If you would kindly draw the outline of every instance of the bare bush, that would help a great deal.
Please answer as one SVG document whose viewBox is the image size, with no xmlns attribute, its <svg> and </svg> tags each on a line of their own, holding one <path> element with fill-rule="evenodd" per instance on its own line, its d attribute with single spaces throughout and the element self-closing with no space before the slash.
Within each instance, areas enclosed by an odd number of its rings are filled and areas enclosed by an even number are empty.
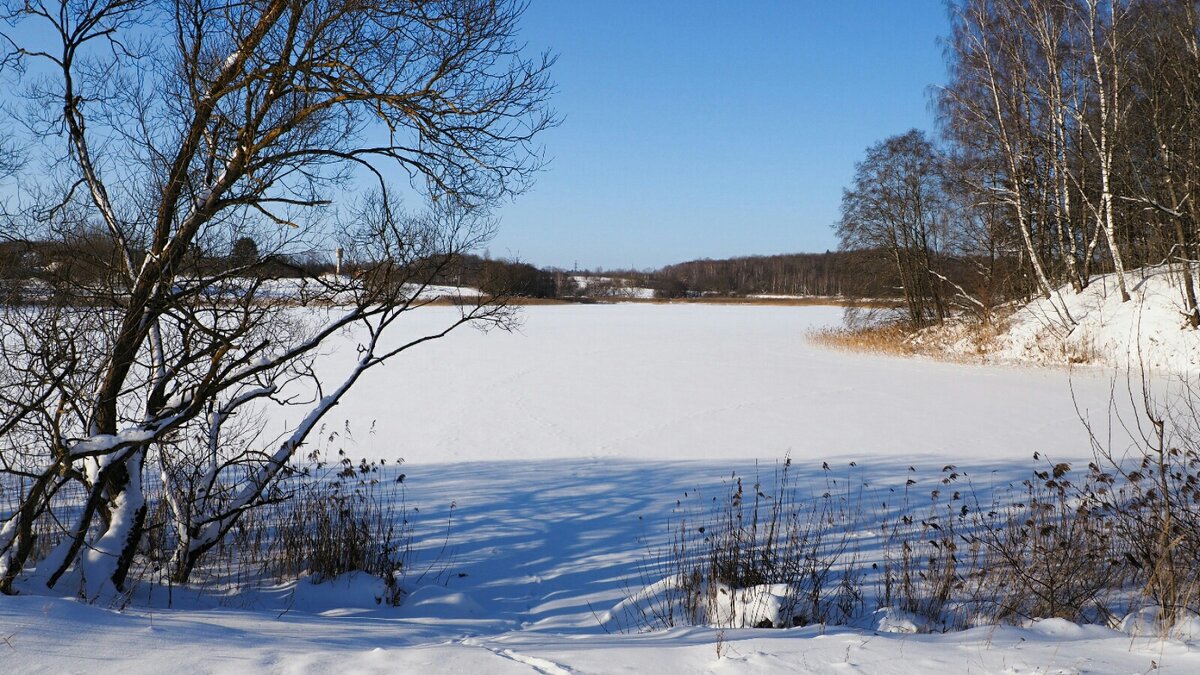
<svg viewBox="0 0 1200 675">
<path fill-rule="evenodd" d="M 993 510 L 980 519 L 976 537 L 986 549 L 986 567 L 976 574 L 983 602 L 978 610 L 992 622 L 1029 620 L 1037 618 L 1062 618 L 1075 622 L 1113 624 L 1113 600 L 1128 587 L 1130 569 L 1125 562 L 1129 541 L 1116 535 L 1119 523 L 1102 500 L 1111 483 L 1109 476 L 1093 471 L 1085 474 L 1080 485 L 1073 484 L 1071 467 L 1066 463 L 1057 463 L 1023 481 L 1025 492 L 1009 498 L 1002 514 Z"/>
<path fill-rule="evenodd" d="M 648 555 L 640 573 L 644 588 L 621 605 L 639 627 L 651 629 L 699 623 L 723 627 L 780 627 L 818 623 L 864 623 L 868 606 L 876 611 L 872 629 L 941 632 L 981 625 L 1020 624 L 1049 617 L 1116 627 L 1149 596 L 1164 635 L 1183 612 L 1195 613 L 1199 574 L 1185 559 L 1196 547 L 1194 474 L 1168 470 L 1172 496 L 1188 495 L 1188 505 L 1161 498 L 1149 459 L 1117 473 L 1094 461 L 1085 472 L 1035 455 L 1029 478 L 983 492 L 957 467 L 947 464 L 930 489 L 912 466 L 902 486 L 877 485 L 872 489 L 857 478 L 834 479 L 825 464 L 827 492 L 800 499 L 788 463 L 769 482 L 750 485 L 733 476 L 720 496 L 706 502 L 693 492 L 678 502 L 668 545 Z M 864 538 L 861 527 L 875 522 L 874 537 Z M 1170 519 L 1172 539 L 1162 537 L 1163 520 Z"/>
<path fill-rule="evenodd" d="M 318 584 L 353 571 L 382 579 L 385 591 L 379 598 L 380 603 L 396 604 L 400 601 L 412 543 L 412 525 L 405 495 L 405 474 L 400 471 L 401 462 L 351 460 L 344 447 L 331 451 L 334 441 L 350 439 L 348 424 L 344 431 L 325 434 L 319 448 L 287 466 L 256 508 L 247 511 L 227 535 L 218 542 L 195 570 L 190 583 L 229 599 L 261 585 L 285 583 L 304 578 Z M 170 598 L 175 583 L 172 562 L 179 546 L 170 505 L 175 498 L 165 492 L 168 486 L 152 478 L 144 487 L 147 503 L 147 517 L 128 577 L 128 589 L 122 604 L 131 594 L 152 595 L 164 588 Z M 42 560 L 61 539 L 61 525 L 54 520 L 56 515 L 79 510 L 87 494 L 78 488 L 61 491 L 60 504 L 40 517 L 33 525 L 39 547 L 30 556 Z M 0 498 L 8 497 L 5 490 L 0 490 Z"/>
<path fill-rule="evenodd" d="M 1178 389 L 1157 390 L 1144 370 L 1140 382 L 1131 382 L 1128 391 L 1137 411 L 1133 419 L 1124 419 L 1110 406 L 1111 426 L 1120 427 L 1115 434 L 1112 428 L 1104 435 L 1089 424 L 1096 459 L 1091 468 L 1107 486 L 1093 494 L 1112 522 L 1115 533 L 1126 545 L 1123 555 L 1141 585 L 1141 593 L 1153 601 L 1162 631 L 1167 631 L 1182 616 L 1200 614 L 1200 572 L 1194 564 L 1200 554 L 1200 425 L 1200 395 L 1190 383 L 1183 382 Z"/>
<path fill-rule="evenodd" d="M 789 458 L 765 481 L 756 480 L 751 486 L 735 475 L 726 482 L 721 493 L 706 504 L 697 492 L 676 503 L 677 520 L 671 529 L 670 544 L 648 555 L 641 573 L 643 581 L 666 574 L 667 582 L 654 584 L 630 608 L 637 624 L 650 628 L 706 623 L 727 627 L 781 627 L 843 622 L 861 610 L 863 601 L 855 574 L 853 555 L 846 555 L 856 509 L 847 501 L 853 496 L 847 485 L 829 477 L 830 491 L 811 499 L 798 492 Z"/>
</svg>

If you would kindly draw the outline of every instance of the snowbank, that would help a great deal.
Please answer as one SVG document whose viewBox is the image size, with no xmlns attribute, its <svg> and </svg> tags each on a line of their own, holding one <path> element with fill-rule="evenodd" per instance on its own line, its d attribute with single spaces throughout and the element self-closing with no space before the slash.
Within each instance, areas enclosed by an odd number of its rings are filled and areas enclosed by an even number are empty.
<svg viewBox="0 0 1200 675">
<path fill-rule="evenodd" d="M 1052 299 L 1039 298 L 1021 308 L 1001 324 L 1000 333 L 983 343 L 964 332 L 955 339 L 944 340 L 953 327 L 941 332 L 941 340 L 949 345 L 945 351 L 952 356 L 973 357 L 982 354 L 988 361 L 1050 365 L 1089 364 L 1136 369 L 1140 361 L 1152 370 L 1180 373 L 1200 371 L 1200 332 L 1188 327 L 1179 277 L 1163 266 L 1127 272 L 1126 282 L 1132 300 L 1122 303 L 1116 277 L 1112 274 L 1097 277 L 1081 292 L 1077 293 L 1068 285 L 1057 290 Z M 938 336 L 930 335 L 923 342 L 938 341 Z"/>
</svg>

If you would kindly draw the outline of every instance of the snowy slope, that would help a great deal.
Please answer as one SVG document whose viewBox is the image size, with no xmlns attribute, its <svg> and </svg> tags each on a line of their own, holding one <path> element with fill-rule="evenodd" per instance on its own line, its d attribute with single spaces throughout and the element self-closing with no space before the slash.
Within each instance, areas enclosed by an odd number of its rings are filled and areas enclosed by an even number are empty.
<svg viewBox="0 0 1200 675">
<path fill-rule="evenodd" d="M 1188 327 L 1178 275 L 1168 271 L 1166 266 L 1136 270 L 1126 275 L 1131 301 L 1122 303 L 1115 274 L 1098 277 L 1079 294 L 1068 286 L 1058 289 L 1053 300 L 1040 298 L 1023 307 L 1007 320 L 1004 329 L 989 348 L 989 357 L 997 361 L 1047 364 L 1094 363 L 1121 368 L 1137 368 L 1139 357 L 1151 369 L 1173 372 L 1200 372 L 1200 332 Z M 1076 324 L 1069 329 L 1059 317 L 1055 307 L 1064 307 Z M 964 354 L 973 353 L 974 347 L 964 340 L 951 349 Z"/>
</svg>

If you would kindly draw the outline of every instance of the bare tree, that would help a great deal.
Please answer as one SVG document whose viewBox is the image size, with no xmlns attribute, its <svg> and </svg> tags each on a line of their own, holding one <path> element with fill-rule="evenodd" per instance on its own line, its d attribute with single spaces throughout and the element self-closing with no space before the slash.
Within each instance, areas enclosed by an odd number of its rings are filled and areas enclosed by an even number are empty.
<svg viewBox="0 0 1200 675">
<path fill-rule="evenodd" d="M 976 152 L 995 157 L 994 170 L 976 177 L 976 190 L 987 199 L 1004 205 L 1010 212 L 1014 229 L 1018 232 L 1039 292 L 1051 302 L 1062 325 L 1068 328 L 1076 323 L 1058 293 L 1047 262 L 1054 255 L 1044 244 L 1055 239 L 1048 234 L 1038 205 L 1052 189 L 1038 178 L 1047 175 L 1039 165 L 1043 144 L 1038 127 L 1041 120 L 1034 82 L 1040 77 L 1034 42 L 1023 20 L 1030 17 L 1024 0 L 966 0 L 951 7 L 952 31 L 947 50 L 952 81 L 941 91 L 940 104 L 949 134 L 954 141 L 976 148 Z"/>
<path fill-rule="evenodd" d="M 1137 207 L 1136 216 L 1165 231 L 1163 258 L 1178 270 L 1187 319 L 1192 328 L 1200 327 L 1200 311 L 1193 268 L 1196 259 L 1197 229 L 1200 219 L 1200 111 L 1200 18 L 1194 3 L 1144 3 L 1136 8 L 1139 34 L 1143 37 L 1137 42 L 1131 77 L 1137 85 L 1130 104 L 1131 132 L 1128 173 L 1133 180 L 1127 181 L 1125 199 Z"/>
<path fill-rule="evenodd" d="M 525 57 L 515 37 L 522 4 L 492 0 L 434 0 L 416 3 L 278 0 L 235 2 L 113 0 L 91 3 L 3 2 L 3 63 L 28 100 L 24 140 L 48 159 L 22 173 L 20 198 L 6 210 L 8 236 L 49 249 L 84 231 L 96 244 L 87 257 L 90 274 L 49 264 L 31 284 L 38 302 L 5 308 L 0 375 L 0 470 L 19 487 L 11 504 L 0 508 L 0 590 L 11 592 L 15 578 L 34 564 L 48 586 L 73 578 L 87 599 L 122 590 L 147 522 L 146 475 L 162 481 L 176 543 L 172 575 L 182 582 L 246 510 L 271 499 L 270 486 L 321 420 L 369 368 L 462 324 L 508 325 L 503 304 L 466 304 L 445 330 L 393 344 L 386 332 L 405 313 L 430 301 L 423 291 L 492 232 L 487 206 L 525 189 L 540 164 L 535 137 L 554 122 L 547 108 L 549 57 Z M 348 251 L 356 275 L 284 282 L 278 268 L 292 257 L 336 241 Z M 332 382 L 314 372 L 313 359 L 329 338 L 350 327 L 361 337 L 355 365 Z M 274 406 L 303 406 L 302 420 L 273 440 L 237 421 Z M 404 215 L 388 176 L 406 172 L 418 192 L 435 200 L 428 214 Z M 218 258 L 244 236 L 257 241 L 256 259 Z M 62 522 L 52 541 L 37 543 L 37 522 Z"/>
<path fill-rule="evenodd" d="M 1132 53 L 1127 43 L 1130 39 L 1128 28 L 1129 0 L 1083 0 L 1081 26 L 1092 79 L 1091 86 L 1097 109 L 1094 123 L 1081 122 L 1081 126 L 1087 129 L 1086 136 L 1094 146 L 1100 183 L 1099 205 L 1092 208 L 1099 228 L 1105 234 L 1115 271 L 1122 302 L 1130 299 L 1126 286 L 1124 261 L 1117 235 L 1114 211 L 1114 159 L 1119 136 L 1123 130 L 1126 108 L 1126 72 L 1128 65 L 1128 54 Z M 1088 118 L 1080 112 L 1081 121 Z"/>
<path fill-rule="evenodd" d="M 862 249 L 878 251 L 890 258 L 899 277 L 911 321 L 916 327 L 945 319 L 946 309 L 935 265 L 946 223 L 948 212 L 942 181 L 942 157 L 921 131 L 911 130 L 907 133 L 886 139 L 868 148 L 864 160 L 857 164 L 853 186 L 843 192 L 842 216 L 836 227 L 843 250 Z"/>
</svg>

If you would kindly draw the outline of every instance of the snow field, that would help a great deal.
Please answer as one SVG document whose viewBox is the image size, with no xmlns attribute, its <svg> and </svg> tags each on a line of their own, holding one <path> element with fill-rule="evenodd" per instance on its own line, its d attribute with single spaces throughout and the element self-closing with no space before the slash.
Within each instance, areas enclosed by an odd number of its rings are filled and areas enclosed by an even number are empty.
<svg viewBox="0 0 1200 675">
<path fill-rule="evenodd" d="M 839 352 L 809 345 L 804 337 L 811 329 L 841 321 L 841 308 L 622 304 L 526 307 L 522 330 L 513 334 L 464 330 L 401 355 L 396 361 L 367 374 L 332 416 L 331 428 L 348 418 L 359 442 L 352 456 L 403 458 L 409 463 L 581 457 L 680 460 L 780 459 L 789 452 L 796 460 L 939 454 L 959 460 L 1029 459 L 1034 451 L 1068 459 L 1090 452 L 1077 413 L 1106 416 L 1115 374 L 1095 369 L 1063 370 L 987 367 Z M 430 307 L 414 314 L 394 340 L 432 330 L 454 316 L 454 308 Z M 321 364 L 330 377 L 348 368 L 356 353 L 347 342 Z M 1118 394 L 1126 382 L 1118 376 Z"/>
<path fill-rule="evenodd" d="M 1035 450 L 1060 462 L 1091 457 L 1080 414 L 1103 420 L 1111 403 L 1130 413 L 1123 380 L 1096 368 L 1077 371 L 964 365 L 826 351 L 805 343 L 807 330 L 840 321 L 840 309 L 821 307 L 593 305 L 528 307 L 521 332 L 482 334 L 467 330 L 411 352 L 367 377 L 333 413 L 332 429 L 349 419 L 354 438 L 344 443 L 351 457 L 405 458 L 409 506 L 415 506 L 416 550 L 407 583 L 412 593 L 398 609 L 373 605 L 373 580 L 344 578 L 330 584 L 297 583 L 226 598 L 200 588 L 172 590 L 171 609 L 161 588 L 123 613 L 36 594 L 0 599 L 0 669 L 9 672 L 164 672 L 648 672 L 1011 672 L 1196 672 L 1200 657 L 1187 639 L 1161 640 L 1050 619 L 1020 627 L 986 627 L 942 635 L 910 635 L 858 628 L 732 629 L 689 627 L 649 633 L 603 619 L 641 585 L 645 558 L 666 542 L 672 508 L 685 492 L 717 495 L 732 471 L 746 477 L 767 473 L 789 453 L 807 489 L 824 490 L 826 460 L 838 480 L 867 482 L 881 490 L 905 483 L 912 465 L 922 481 L 935 481 L 944 464 L 960 466 L 982 491 L 1025 477 Z M 411 334 L 441 326 L 455 309 L 431 306 L 412 314 Z M 355 358 L 351 336 L 319 364 L 331 377 Z M 871 555 L 871 537 L 864 533 L 862 553 Z"/>
</svg>

